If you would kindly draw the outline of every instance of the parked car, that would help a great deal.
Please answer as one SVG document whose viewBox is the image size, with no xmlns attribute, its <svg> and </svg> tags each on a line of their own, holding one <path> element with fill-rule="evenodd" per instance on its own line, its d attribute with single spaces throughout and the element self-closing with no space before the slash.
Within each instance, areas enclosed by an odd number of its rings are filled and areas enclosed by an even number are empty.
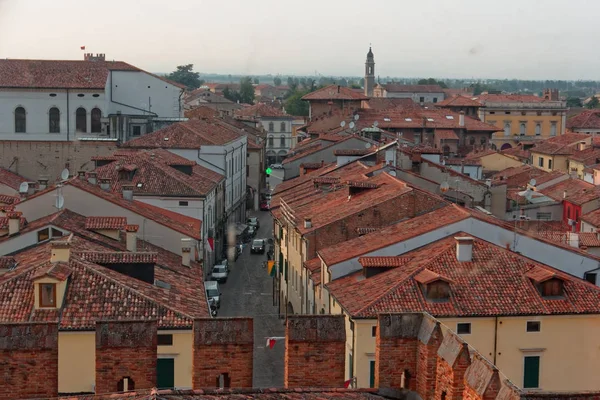
<svg viewBox="0 0 600 400">
<path fill-rule="evenodd" d="M 248 234 L 253 237 L 255 236 L 257 232 L 257 228 L 255 226 L 251 225 L 248 228 Z"/>
<path fill-rule="evenodd" d="M 247 225 L 251 226 L 250 227 L 254 226 L 256 230 L 258 230 L 260 226 L 259 219 L 256 217 L 251 217 L 247 219 Z"/>
<path fill-rule="evenodd" d="M 261 202 L 260 206 L 260 210 L 263 211 L 269 211 L 270 209 L 270 205 L 269 201 L 268 201 L 264 200 L 266 201 Z"/>
<path fill-rule="evenodd" d="M 263 239 L 255 239 L 252 243 L 251 249 L 251 253 L 257 253 L 264 254 L 265 252 L 265 240 Z"/>
<path fill-rule="evenodd" d="M 204 283 L 205 285 L 206 295 L 209 302 L 212 301 L 215 303 L 217 308 L 220 308 L 220 294 L 221 296 L 220 288 L 218 282 L 214 281 L 205 281 Z"/>
<path fill-rule="evenodd" d="M 269 168 L 274 169 L 282 169 L 284 168 L 282 164 L 280 163 L 274 163 L 269 166 Z"/>
<path fill-rule="evenodd" d="M 212 280 L 214 280 L 220 283 L 226 282 L 228 277 L 228 269 L 226 266 L 222 265 L 215 265 L 212 270 L 211 275 Z"/>
</svg>

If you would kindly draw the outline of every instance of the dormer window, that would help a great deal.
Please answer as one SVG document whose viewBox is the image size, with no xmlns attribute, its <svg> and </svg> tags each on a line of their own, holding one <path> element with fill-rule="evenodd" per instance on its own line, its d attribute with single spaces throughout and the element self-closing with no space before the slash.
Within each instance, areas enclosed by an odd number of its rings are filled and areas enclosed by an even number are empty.
<svg viewBox="0 0 600 400">
<path fill-rule="evenodd" d="M 444 302 L 450 300 L 450 286 L 451 280 L 440 275 L 428 269 L 424 269 L 413 278 L 420 283 L 424 296 L 428 301 L 435 302 Z"/>
<path fill-rule="evenodd" d="M 56 308 L 56 283 L 39 283 L 39 307 L 48 308 Z"/>
<path fill-rule="evenodd" d="M 538 290 L 540 294 L 543 298 L 555 298 L 564 296 L 564 281 L 551 270 L 536 266 L 530 270 L 525 274 L 532 282 Z"/>
<path fill-rule="evenodd" d="M 564 290 L 563 281 L 557 278 L 553 278 L 541 283 L 540 285 L 541 293 L 543 297 L 560 297 L 564 295 Z"/>
</svg>

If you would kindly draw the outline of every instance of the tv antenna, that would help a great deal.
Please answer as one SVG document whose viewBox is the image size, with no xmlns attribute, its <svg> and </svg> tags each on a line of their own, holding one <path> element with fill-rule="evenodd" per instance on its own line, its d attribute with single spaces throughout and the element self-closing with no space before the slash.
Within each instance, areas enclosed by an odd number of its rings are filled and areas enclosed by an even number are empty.
<svg viewBox="0 0 600 400">
<path fill-rule="evenodd" d="M 68 179 L 70 174 L 69 170 L 66 168 L 62 170 L 61 175 L 61 180 L 64 181 Z"/>
<path fill-rule="evenodd" d="M 29 184 L 26 182 L 22 182 L 19 187 L 19 193 L 24 194 L 26 194 L 28 192 L 29 188 Z"/>
</svg>

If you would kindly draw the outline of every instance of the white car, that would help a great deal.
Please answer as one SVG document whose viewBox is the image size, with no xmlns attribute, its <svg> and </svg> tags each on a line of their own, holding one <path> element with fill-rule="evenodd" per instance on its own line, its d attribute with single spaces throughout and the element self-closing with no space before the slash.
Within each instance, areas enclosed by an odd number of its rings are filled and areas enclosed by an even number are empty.
<svg viewBox="0 0 600 400">
<path fill-rule="evenodd" d="M 276 164 L 271 164 L 269 167 L 269 168 L 274 169 L 282 169 L 284 168 L 282 164 L 280 163 L 274 163 Z"/>
</svg>

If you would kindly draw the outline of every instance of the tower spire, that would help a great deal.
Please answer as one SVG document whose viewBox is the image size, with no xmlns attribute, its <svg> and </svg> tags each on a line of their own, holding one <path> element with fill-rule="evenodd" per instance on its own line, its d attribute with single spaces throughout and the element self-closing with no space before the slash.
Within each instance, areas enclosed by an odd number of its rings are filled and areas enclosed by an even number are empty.
<svg viewBox="0 0 600 400">
<path fill-rule="evenodd" d="M 371 43 L 367 55 L 365 66 L 364 91 L 365 96 L 373 96 L 373 90 L 375 83 L 375 65 L 374 58 Z"/>
</svg>

